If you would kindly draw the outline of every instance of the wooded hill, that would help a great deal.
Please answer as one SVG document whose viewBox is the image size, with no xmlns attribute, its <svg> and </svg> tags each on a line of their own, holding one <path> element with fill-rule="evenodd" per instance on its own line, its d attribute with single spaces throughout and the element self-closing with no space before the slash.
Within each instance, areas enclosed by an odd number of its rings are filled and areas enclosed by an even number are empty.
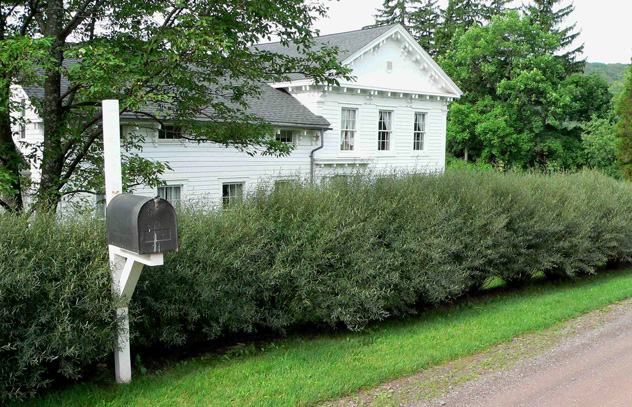
<svg viewBox="0 0 632 407">
<path fill-rule="evenodd" d="M 609 85 L 613 85 L 616 81 L 621 82 L 624 80 L 626 70 L 629 65 L 628 64 L 614 63 L 586 63 L 585 69 L 585 73 L 588 74 L 597 73 L 607 81 Z"/>
</svg>

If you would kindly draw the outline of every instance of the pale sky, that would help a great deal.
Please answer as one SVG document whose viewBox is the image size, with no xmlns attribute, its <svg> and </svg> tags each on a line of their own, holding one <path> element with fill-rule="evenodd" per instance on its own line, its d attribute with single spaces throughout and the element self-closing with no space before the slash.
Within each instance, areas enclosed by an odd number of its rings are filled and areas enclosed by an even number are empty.
<svg viewBox="0 0 632 407">
<path fill-rule="evenodd" d="M 577 22 L 577 29 L 582 31 L 578 41 L 585 44 L 584 55 L 589 62 L 624 63 L 629 63 L 632 56 L 632 0 L 574 0 L 575 11 L 570 17 L 570 22 Z M 373 16 L 378 8 L 382 5 L 383 0 L 323 0 L 329 8 L 329 18 L 320 20 L 315 24 L 315 28 L 320 29 L 321 35 L 359 29 L 374 22 Z M 439 0 L 439 4 L 445 9 L 448 0 Z M 517 0 L 513 5 L 520 5 L 523 1 Z M 564 4 L 568 4 L 571 0 L 567 0 Z"/>
</svg>

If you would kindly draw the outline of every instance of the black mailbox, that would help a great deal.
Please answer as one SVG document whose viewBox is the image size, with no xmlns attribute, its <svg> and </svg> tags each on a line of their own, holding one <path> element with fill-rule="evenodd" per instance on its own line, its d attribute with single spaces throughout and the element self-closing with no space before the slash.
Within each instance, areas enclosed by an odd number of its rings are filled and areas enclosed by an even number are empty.
<svg viewBox="0 0 632 407">
<path fill-rule="evenodd" d="M 109 244 L 140 254 L 164 253 L 178 250 L 178 238 L 176 213 L 172 205 L 166 200 L 159 198 L 151 198 L 130 194 L 121 194 L 114 197 L 107 207 L 106 216 L 108 239 Z"/>
</svg>

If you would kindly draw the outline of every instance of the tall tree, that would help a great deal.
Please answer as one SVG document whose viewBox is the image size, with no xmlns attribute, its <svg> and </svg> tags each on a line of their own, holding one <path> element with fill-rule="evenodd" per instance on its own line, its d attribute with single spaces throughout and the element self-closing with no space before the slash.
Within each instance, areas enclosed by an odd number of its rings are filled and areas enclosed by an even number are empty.
<svg viewBox="0 0 632 407">
<path fill-rule="evenodd" d="M 581 165 L 583 123 L 608 115 L 611 97 L 606 83 L 596 75 L 566 74 L 564 60 L 557 58 L 545 50 L 557 47 L 560 41 L 559 35 L 548 33 L 533 25 L 529 18 L 521 18 L 515 10 L 483 27 L 475 27 L 456 39 L 453 53 L 440 59 L 440 64 L 466 93 L 464 97 L 453 103 L 449 117 L 448 130 L 449 149 L 456 156 L 483 160 L 489 163 L 502 166 L 561 168 L 575 168 Z"/>
<path fill-rule="evenodd" d="M 410 29 L 412 34 L 418 42 L 430 55 L 434 56 L 437 54 L 436 41 L 436 32 L 441 22 L 441 12 L 437 4 L 437 0 L 421 0 L 419 4 L 412 12 L 410 18 Z"/>
<path fill-rule="evenodd" d="M 494 16 L 498 16 L 513 9 L 506 6 L 513 1 L 511 0 L 490 0 L 486 8 L 485 15 L 486 13 L 486 18 L 489 22 Z"/>
<path fill-rule="evenodd" d="M 472 27 L 479 26 L 485 21 L 487 17 L 485 5 L 481 2 L 476 0 L 449 0 L 448 5 L 443 14 L 443 22 L 436 34 L 436 46 L 438 55 L 445 55 L 451 50 L 454 42 L 455 36 L 465 33 Z"/>
<path fill-rule="evenodd" d="M 533 24 L 539 26 L 544 32 L 559 35 L 561 41 L 554 48 L 546 50 L 552 53 L 557 53 L 565 62 L 567 68 L 566 72 L 572 73 L 584 72 L 585 60 L 577 60 L 583 51 L 584 45 L 575 46 L 574 43 L 579 36 L 579 32 L 575 32 L 576 23 L 565 26 L 565 22 L 574 10 L 574 5 L 571 3 L 565 6 L 560 4 L 566 0 L 532 0 L 532 3 L 525 5 L 524 10 L 525 15 L 529 16 Z"/>
<path fill-rule="evenodd" d="M 15 211 L 21 210 L 23 206 L 22 195 L 26 182 L 23 173 L 27 166 L 26 162 L 14 140 L 12 131 L 21 119 L 12 113 L 23 108 L 16 100 L 12 99 L 12 86 L 18 76 L 24 84 L 32 81 L 35 73 L 32 61 L 39 59 L 43 56 L 41 51 L 50 44 L 48 39 L 33 39 L 28 37 L 30 25 L 34 16 L 33 13 L 22 13 L 16 17 L 13 12 L 20 5 L 0 3 L 0 205 L 4 210 Z"/>
<path fill-rule="evenodd" d="M 290 0 L 267 2 L 255 0 L 197 0 L 186 2 L 157 1 L 141 2 L 126 0 L 49 0 L 0 3 L 4 25 L 3 38 L 47 39 L 44 62 L 39 67 L 43 73 L 43 99 L 33 101 L 44 123 L 44 141 L 33 148 L 42 153 L 29 158 L 38 160 L 42 178 L 37 187 L 36 206 L 39 210 L 54 210 L 63 195 L 96 188 L 94 181 L 103 179 L 98 167 L 102 156 L 100 100 L 120 99 L 122 112 L 133 113 L 159 122 L 165 118 L 181 126 L 191 140 L 203 142 L 210 141 L 252 152 L 252 148 L 262 149 L 265 153 L 284 154 L 289 150 L 269 136 L 270 127 L 246 113 L 249 98 L 257 97 L 260 82 L 284 80 L 293 72 L 303 73 L 319 82 L 336 83 L 336 78 L 347 75 L 348 71 L 337 62 L 336 49 L 314 47 L 312 22 L 327 11 L 321 3 Z M 155 183 L 164 166 L 127 153 L 125 179 L 131 183 Z M 4 157 L 12 151 L 10 138 L 0 134 L 0 151 L 3 158 L 0 179 L 5 194 L 15 192 L 15 187 L 3 182 L 19 178 L 19 166 L 6 165 Z M 300 51 L 298 56 L 283 55 L 257 49 L 253 43 L 277 36 L 286 45 L 293 43 Z M 10 85 L 21 82 L 22 73 L 0 64 L 3 70 L 0 75 Z M 136 146 L 142 137 L 133 135 L 125 139 L 127 149 Z M 19 54 L 28 55 L 34 47 L 28 41 L 20 45 Z M 10 107 L 0 112 L 4 124 L 12 111 Z M 7 92 L 0 94 L 0 101 L 7 107 Z"/>
<path fill-rule="evenodd" d="M 394 24 L 398 23 L 405 27 L 424 49 L 432 55 L 436 54 L 435 37 L 436 28 L 440 25 L 441 14 L 436 0 L 384 0 L 382 7 L 375 16 L 375 23 L 371 27 Z"/>
<path fill-rule="evenodd" d="M 384 0 L 382 7 L 375 16 L 375 22 L 374 26 L 388 25 L 399 23 L 408 29 L 409 23 L 409 9 L 411 4 L 416 2 L 419 0 Z"/>
<path fill-rule="evenodd" d="M 632 180 L 632 65 L 630 65 L 624 85 L 624 89 L 618 100 L 616 108 L 616 113 L 618 117 L 618 122 L 616 128 L 616 134 L 620 142 L 619 159 L 621 166 L 622 173 L 627 180 Z"/>
</svg>

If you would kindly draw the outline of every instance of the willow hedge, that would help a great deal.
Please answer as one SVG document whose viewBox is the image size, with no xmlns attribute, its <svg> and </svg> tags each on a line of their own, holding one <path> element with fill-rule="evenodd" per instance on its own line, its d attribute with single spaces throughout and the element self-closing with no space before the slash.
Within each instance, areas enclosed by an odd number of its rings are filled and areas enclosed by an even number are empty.
<svg viewBox="0 0 632 407">
<path fill-rule="evenodd" d="M 358 331 L 371 321 L 414 313 L 422 306 L 444 303 L 479 289 L 493 277 L 517 286 L 540 272 L 560 279 L 594 273 L 613 262 L 628 261 L 632 254 L 632 185 L 591 172 L 572 174 L 501 174 L 455 170 L 439 176 L 416 175 L 339 179 L 323 187 L 291 183 L 273 193 L 258 191 L 239 205 L 221 211 L 188 204 L 180 213 L 180 252 L 167 254 L 165 266 L 144 269 L 131 305 L 133 344 L 144 351 L 191 346 L 223 337 L 265 329 L 279 331 L 299 325 L 326 324 Z M 1 213 L 0 226 L 0 401 L 33 395 L 61 377 L 75 380 L 98 362 L 109 361 L 116 340 L 103 224 L 90 218 L 60 220 L 44 216 L 29 218 Z"/>
</svg>

